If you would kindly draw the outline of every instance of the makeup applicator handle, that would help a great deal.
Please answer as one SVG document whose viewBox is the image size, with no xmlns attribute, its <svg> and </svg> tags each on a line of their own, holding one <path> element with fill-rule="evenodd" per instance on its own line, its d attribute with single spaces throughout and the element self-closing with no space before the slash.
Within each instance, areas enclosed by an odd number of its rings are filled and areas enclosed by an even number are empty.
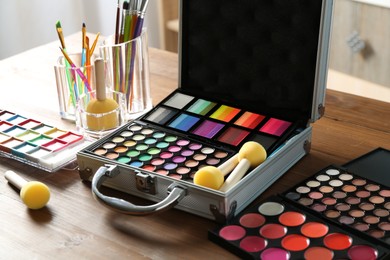
<svg viewBox="0 0 390 260">
<path fill-rule="evenodd" d="M 96 88 L 96 99 L 102 101 L 106 99 L 105 79 L 104 61 L 103 60 L 102 58 L 97 58 L 95 61 L 95 68 Z"/>
<path fill-rule="evenodd" d="M 244 158 L 240 160 L 240 161 L 234 170 L 233 170 L 225 181 L 221 188 L 218 190 L 225 192 L 228 190 L 240 180 L 245 174 L 250 167 L 251 163 L 248 159 Z"/>
<path fill-rule="evenodd" d="M 221 165 L 217 167 L 221 172 L 224 175 L 222 176 L 226 176 L 228 174 L 237 166 L 238 162 L 238 153 L 237 153 L 222 164 Z"/>
<path fill-rule="evenodd" d="M 9 170 L 7 171 L 6 171 L 4 176 L 7 181 L 14 185 L 14 186 L 20 190 L 28 183 L 27 181 L 17 174 L 14 172 Z"/>
</svg>

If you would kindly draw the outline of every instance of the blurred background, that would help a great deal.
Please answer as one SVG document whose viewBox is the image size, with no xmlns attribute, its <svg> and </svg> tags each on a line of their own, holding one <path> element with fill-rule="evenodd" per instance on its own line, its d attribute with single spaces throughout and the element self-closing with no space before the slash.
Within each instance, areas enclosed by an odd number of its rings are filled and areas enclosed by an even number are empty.
<svg viewBox="0 0 390 260">
<path fill-rule="evenodd" d="M 390 0 L 334 0 L 335 4 L 330 57 L 330 76 L 328 80 L 328 88 L 390 102 Z M 28 1 L 20 0 L 0 0 L 0 60 L 29 49 L 58 39 L 55 27 L 56 22 L 60 19 L 65 36 L 79 32 L 84 21 L 86 23 L 88 32 L 93 33 L 101 32 L 104 37 L 113 34 L 115 25 L 116 0 L 35 0 Z M 149 46 L 177 52 L 178 22 L 178 0 L 150 0 L 144 24 L 148 31 Z"/>
</svg>

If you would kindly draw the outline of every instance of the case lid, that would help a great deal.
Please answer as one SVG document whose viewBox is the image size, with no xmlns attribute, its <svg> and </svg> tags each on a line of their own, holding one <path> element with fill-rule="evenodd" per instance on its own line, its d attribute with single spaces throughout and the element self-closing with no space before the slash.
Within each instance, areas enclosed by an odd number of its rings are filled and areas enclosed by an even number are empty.
<svg viewBox="0 0 390 260">
<path fill-rule="evenodd" d="M 179 44 L 180 62 L 180 78 L 179 82 L 181 91 L 207 98 L 211 98 L 253 111 L 291 120 L 316 120 L 321 116 L 318 111 L 318 107 L 323 104 L 327 73 L 328 51 L 330 39 L 331 17 L 333 0 L 207 0 L 181 0 Z"/>
</svg>

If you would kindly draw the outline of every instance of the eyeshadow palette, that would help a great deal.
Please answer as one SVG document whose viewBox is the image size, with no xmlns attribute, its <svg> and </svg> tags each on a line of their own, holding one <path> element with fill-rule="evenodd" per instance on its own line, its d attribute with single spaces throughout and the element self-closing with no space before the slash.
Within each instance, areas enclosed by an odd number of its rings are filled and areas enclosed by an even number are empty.
<svg viewBox="0 0 390 260">
<path fill-rule="evenodd" d="M 125 164 L 134 167 L 150 171 L 173 178 L 192 182 L 194 175 L 199 168 L 206 166 L 218 166 L 237 152 L 243 143 L 247 141 L 255 141 L 261 143 L 267 150 L 268 155 L 295 133 L 297 124 L 280 119 L 269 117 L 230 106 L 199 98 L 176 91 L 165 99 L 158 106 L 141 118 L 130 123 L 94 146 L 88 148 L 88 153 L 109 159 L 113 162 Z"/>
<path fill-rule="evenodd" d="M 276 196 L 270 198 L 259 204 L 244 211 L 227 224 L 209 232 L 209 239 L 227 249 L 242 258 L 247 259 L 279 260 L 286 259 L 373 259 L 384 259 L 389 256 L 390 250 L 388 248 L 375 244 L 375 240 L 371 240 L 353 232 L 349 232 L 341 227 L 326 221 L 309 212 L 303 211 L 288 200 Z"/>
<path fill-rule="evenodd" d="M 192 181 L 193 176 L 199 168 L 208 165 L 214 166 L 219 164 L 224 161 L 232 155 L 233 151 L 218 147 L 171 132 L 135 121 L 126 125 L 102 141 L 93 146 L 88 148 L 88 153 L 109 159 L 113 163 L 118 163 L 154 172 L 160 175 L 168 176 L 176 179 Z"/>
<path fill-rule="evenodd" d="M 352 173 L 340 167 L 333 166 L 329 166 L 286 192 L 284 196 L 298 203 L 308 209 L 331 221 L 350 227 L 364 233 L 377 239 L 379 243 L 384 243 L 390 246 L 390 188 L 382 184 L 373 181 L 367 178 Z M 369 172 L 368 176 L 375 175 L 375 172 Z"/>
<path fill-rule="evenodd" d="M 67 131 L 21 115 L 8 111 L 0 109 L 0 155 L 6 157 L 11 158 L 50 172 L 56 171 L 75 160 L 77 151 L 85 147 L 87 142 L 82 135 L 71 131 Z"/>
<path fill-rule="evenodd" d="M 390 187 L 390 180 L 389 176 L 390 174 L 389 170 L 390 166 L 390 150 L 379 147 L 366 154 L 362 155 L 362 156 L 351 161 L 343 165 L 343 166 L 356 175 L 359 175 L 364 177 L 367 176 L 372 180 L 387 186 Z"/>
<path fill-rule="evenodd" d="M 237 152 L 239 147 L 246 141 L 255 141 L 263 145 L 269 155 L 292 134 L 299 124 L 294 122 L 245 110 L 241 108 L 223 103 L 197 97 L 177 91 L 163 101 L 153 110 L 141 119 L 145 121 L 169 129 L 180 132 L 188 136 L 208 142 L 212 142 L 217 146 L 224 146 L 234 150 Z"/>
</svg>

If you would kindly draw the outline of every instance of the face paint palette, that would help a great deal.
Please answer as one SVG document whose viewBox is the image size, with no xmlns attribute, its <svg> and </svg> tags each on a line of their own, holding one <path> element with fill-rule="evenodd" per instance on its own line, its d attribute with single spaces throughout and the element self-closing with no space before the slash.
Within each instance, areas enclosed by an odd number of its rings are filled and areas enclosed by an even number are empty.
<svg viewBox="0 0 390 260">
<path fill-rule="evenodd" d="M 85 147 L 88 143 L 83 136 L 77 133 L 60 129 L 30 118 L 28 118 L 12 112 L 0 109 L 0 155 L 6 157 L 11 158 L 47 171 L 52 172 L 56 171 L 75 160 L 77 151 Z"/>
<path fill-rule="evenodd" d="M 218 102 L 214 100 L 199 98 L 191 95 L 176 91 L 161 103 L 154 109 L 142 118 L 146 122 L 170 129 L 201 140 L 205 142 L 213 142 L 215 145 L 228 147 L 236 151 L 245 141 L 256 141 L 264 146 L 269 155 L 290 136 L 298 126 L 300 122 L 293 122 L 288 120 L 277 118 L 260 113 L 245 110 L 236 106 Z"/>
<path fill-rule="evenodd" d="M 360 175 L 354 174 L 340 167 L 333 166 L 329 166 L 286 192 L 284 196 L 329 220 L 352 228 L 364 233 L 377 239 L 379 243 L 384 243 L 390 246 L 390 188 L 385 185 L 378 183 Z M 372 171 L 367 176 L 376 175 Z"/>
<path fill-rule="evenodd" d="M 112 162 L 119 163 L 142 169 L 166 176 L 181 180 L 186 180 L 192 182 L 193 176 L 198 169 L 205 166 L 216 166 L 223 162 L 233 154 L 233 151 L 214 146 L 209 143 L 201 142 L 173 132 L 169 132 L 161 128 L 157 128 L 152 125 L 147 125 L 136 122 L 132 122 L 89 149 L 89 153 L 111 160 Z"/>
<path fill-rule="evenodd" d="M 287 259 L 385 259 L 389 256 L 390 249 L 376 244 L 374 240 L 360 236 L 356 233 L 350 232 L 334 224 L 301 209 L 290 202 L 279 197 L 275 196 L 243 212 L 237 216 L 227 224 L 209 232 L 209 239 L 227 249 L 233 253 L 244 259 L 282 260 Z"/>
<path fill-rule="evenodd" d="M 90 148 L 88 152 L 111 160 L 115 162 L 150 171 L 176 179 L 185 180 L 192 182 L 194 174 L 203 166 L 218 166 L 237 152 L 243 143 L 247 141 L 256 141 L 263 145 L 267 153 L 271 153 L 295 131 L 297 123 L 266 116 L 205 99 L 197 98 L 193 96 L 176 91 L 161 102 L 158 106 L 141 118 L 130 123 L 120 130 L 106 138 L 96 146 Z"/>
</svg>

